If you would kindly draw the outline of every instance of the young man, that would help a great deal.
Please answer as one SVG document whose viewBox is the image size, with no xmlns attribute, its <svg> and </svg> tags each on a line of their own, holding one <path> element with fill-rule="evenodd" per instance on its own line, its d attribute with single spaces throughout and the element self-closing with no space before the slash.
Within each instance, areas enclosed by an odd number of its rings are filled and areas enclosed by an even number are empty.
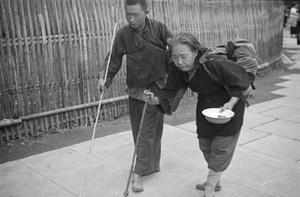
<svg viewBox="0 0 300 197">
<path fill-rule="evenodd" d="M 166 53 L 167 39 L 173 37 L 173 32 L 163 22 L 153 19 L 147 17 L 148 12 L 146 0 L 125 0 L 125 6 L 126 18 L 129 24 L 125 25 L 117 32 L 111 53 L 111 61 L 108 69 L 108 73 L 105 85 L 102 78 L 99 80 L 98 89 L 103 92 L 104 86 L 108 88 L 111 84 L 114 77 L 121 68 L 122 58 L 125 54 L 127 56 L 126 61 L 127 72 L 126 83 L 128 87 L 129 101 L 129 111 L 134 141 L 135 143 L 144 106 L 143 95 L 144 90 L 148 89 L 152 90 L 161 88 L 165 85 L 164 79 L 167 73 L 167 60 Z M 134 192 L 143 192 L 143 187 L 141 177 L 156 172 L 160 171 L 161 140 L 163 129 L 164 115 L 157 111 L 156 107 L 149 105 L 146 110 L 138 146 L 136 162 L 132 178 L 132 188 Z M 104 63 L 106 65 L 108 57 Z"/>
</svg>

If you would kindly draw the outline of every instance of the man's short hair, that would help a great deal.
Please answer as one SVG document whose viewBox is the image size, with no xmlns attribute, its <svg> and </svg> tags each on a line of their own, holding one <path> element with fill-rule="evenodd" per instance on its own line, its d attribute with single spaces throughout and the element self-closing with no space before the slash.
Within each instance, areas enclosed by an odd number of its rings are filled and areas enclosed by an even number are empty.
<svg viewBox="0 0 300 197">
<path fill-rule="evenodd" d="M 148 9 L 147 0 L 125 0 L 125 6 L 128 5 L 135 5 L 140 4 L 143 9 L 146 10 Z"/>
</svg>

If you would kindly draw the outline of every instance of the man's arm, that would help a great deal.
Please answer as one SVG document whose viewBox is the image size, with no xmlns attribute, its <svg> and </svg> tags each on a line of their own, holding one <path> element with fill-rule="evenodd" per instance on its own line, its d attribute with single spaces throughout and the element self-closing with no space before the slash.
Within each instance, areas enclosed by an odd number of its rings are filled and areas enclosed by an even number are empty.
<svg viewBox="0 0 300 197">
<path fill-rule="evenodd" d="M 121 68 L 123 55 L 126 54 L 126 49 L 123 37 L 122 36 L 120 30 L 116 35 L 112 49 L 111 54 L 110 53 L 110 51 L 106 56 L 101 67 L 99 75 L 99 79 L 98 83 L 97 88 L 100 92 L 104 91 L 104 87 L 105 85 L 107 89 L 111 86 L 112 82 L 113 79 L 120 69 Z M 104 81 L 106 70 L 107 69 L 108 69 L 107 73 L 107 77 L 105 83 Z M 110 55 L 111 55 L 111 57 L 109 65 L 107 65 L 108 61 Z"/>
<path fill-rule="evenodd" d="M 120 69 L 122 64 L 122 59 L 124 55 L 125 53 L 126 55 L 126 49 L 124 40 L 123 35 L 119 30 L 116 35 L 112 49 L 112 51 L 107 54 L 102 65 L 102 71 L 106 71 L 107 65 L 108 60 L 110 55 L 111 55 L 110 63 L 108 67 L 108 72 L 107 77 L 110 78 L 114 78 Z"/>
</svg>

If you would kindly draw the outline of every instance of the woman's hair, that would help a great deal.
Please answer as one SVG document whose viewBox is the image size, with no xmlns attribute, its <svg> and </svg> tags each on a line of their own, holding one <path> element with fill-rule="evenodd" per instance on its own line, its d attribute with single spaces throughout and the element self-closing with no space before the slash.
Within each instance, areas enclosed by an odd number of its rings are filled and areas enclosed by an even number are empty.
<svg viewBox="0 0 300 197">
<path fill-rule="evenodd" d="M 184 44 L 188 46 L 192 51 L 196 51 L 203 50 L 207 49 L 207 48 L 200 44 L 200 42 L 190 33 L 183 32 L 175 34 L 173 38 L 168 38 L 167 41 L 170 52 L 174 46 L 180 44 Z"/>
<path fill-rule="evenodd" d="M 140 4 L 142 8 L 146 11 L 148 9 L 147 0 L 125 0 L 125 5 L 123 6 L 130 5 L 135 5 Z"/>
</svg>

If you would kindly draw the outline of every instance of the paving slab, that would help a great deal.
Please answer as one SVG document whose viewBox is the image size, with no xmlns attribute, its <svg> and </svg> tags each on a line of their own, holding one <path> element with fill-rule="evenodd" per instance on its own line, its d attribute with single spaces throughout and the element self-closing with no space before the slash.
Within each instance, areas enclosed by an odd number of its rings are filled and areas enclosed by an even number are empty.
<svg viewBox="0 0 300 197">
<path fill-rule="evenodd" d="M 145 197 L 158 196 L 165 197 L 172 196 L 185 197 L 183 196 L 197 197 L 203 195 L 203 191 L 196 190 L 195 185 L 201 179 L 205 178 L 207 172 L 203 170 L 201 173 L 202 166 L 193 162 L 183 160 L 177 157 L 172 156 L 163 161 L 162 164 L 163 167 L 160 173 L 157 173 L 143 178 L 143 181 L 146 186 L 144 192 L 140 194 L 136 194 L 131 191 L 130 196 L 140 196 Z"/>
<path fill-rule="evenodd" d="M 283 106 L 287 106 L 295 108 L 300 108 L 300 97 L 292 97 L 286 96 L 284 97 L 272 100 L 266 103 L 258 104 L 259 105 L 269 104 L 272 105 Z M 255 107 L 257 106 L 256 104 Z"/>
<path fill-rule="evenodd" d="M 290 75 L 285 75 L 278 78 L 280 78 L 288 80 L 296 81 L 300 81 L 300 74 L 288 74 Z"/>
<path fill-rule="evenodd" d="M 195 135 L 195 132 L 191 132 L 190 130 L 186 129 L 182 129 L 176 126 L 176 127 L 170 125 L 164 124 L 164 131 L 168 131 L 169 132 L 164 132 L 163 137 L 164 139 L 164 137 L 168 137 L 168 136 L 170 137 L 173 136 L 174 134 L 183 136 L 189 136 L 194 138 L 198 136 Z M 186 124 L 188 128 L 189 128 L 196 124 L 195 123 L 193 120 L 192 122 L 190 122 Z M 190 123 L 190 127 L 189 125 Z M 181 136 L 177 136 L 179 137 Z M 169 135 L 170 135 L 172 135 L 170 136 Z"/>
<path fill-rule="evenodd" d="M 232 177 L 237 180 L 255 185 L 257 186 L 266 181 L 279 174 L 288 170 L 288 168 L 268 161 L 265 161 L 255 157 L 254 155 L 250 155 L 245 151 L 241 148 L 237 147 L 236 151 L 230 166 L 225 172 L 228 176 Z"/>
<path fill-rule="evenodd" d="M 69 191 L 72 191 L 73 194 L 79 195 L 81 190 L 80 184 L 82 185 L 86 167 L 87 161 L 87 155 L 71 147 L 68 147 L 57 150 L 48 152 L 45 154 L 37 155 L 23 159 L 20 162 L 31 169 L 33 169 L 37 172 L 43 176 L 59 185 Z M 108 172 L 116 168 L 116 166 L 103 160 L 100 160 L 94 157 L 89 161 L 89 170 L 94 175 L 86 177 L 94 177 L 99 173 Z M 111 169 L 106 169 L 108 165 Z"/>
<path fill-rule="evenodd" d="M 255 131 L 256 130 L 266 133 L 272 134 L 283 137 L 296 140 L 300 140 L 300 123 L 298 123 L 282 120 L 276 120 L 274 121 L 264 125 L 262 125 L 255 127 Z"/>
<path fill-rule="evenodd" d="M 278 119 L 285 120 L 293 122 L 300 123 L 300 116 L 299 109 L 297 108 L 286 106 L 281 106 L 281 107 L 271 110 L 261 113 L 263 115 L 271 117 Z"/>
<path fill-rule="evenodd" d="M 295 197 L 299 196 L 300 192 L 300 173 L 299 171 L 289 170 L 268 181 L 267 181 L 261 186 L 267 189 L 271 190 L 277 193 L 281 196 L 290 197 Z"/>
<path fill-rule="evenodd" d="M 187 123 L 176 126 L 181 129 L 182 129 L 196 133 L 197 130 L 196 121 L 194 121 Z"/>
<path fill-rule="evenodd" d="M 283 137 L 273 135 L 269 135 L 269 136 L 264 137 L 246 144 L 240 146 L 246 149 L 258 152 L 287 161 L 294 162 L 298 161 L 300 158 L 300 145 L 299 141 L 295 140 L 288 139 Z"/>
<path fill-rule="evenodd" d="M 254 113 L 250 111 L 246 110 L 244 116 L 244 121 L 243 128 L 251 128 L 274 121 L 276 118 L 277 117 L 266 116 L 268 115 Z"/>
<path fill-rule="evenodd" d="M 288 57 L 284 54 L 282 54 L 282 60 L 283 64 L 294 64 L 294 62 Z"/>
<path fill-rule="evenodd" d="M 222 191 L 216 193 L 216 197 L 220 196 L 225 197 L 279 197 L 279 195 L 272 191 L 268 190 L 266 190 L 255 185 L 235 179 L 226 174 L 222 176 Z"/>
<path fill-rule="evenodd" d="M 289 70 L 300 69 L 300 60 L 294 60 L 295 62 L 295 64 L 294 64 L 287 69 Z"/>
<path fill-rule="evenodd" d="M 284 51 L 291 54 L 297 54 L 298 53 L 299 55 L 300 51 L 299 50 L 291 49 L 288 49 L 284 50 Z M 298 45 L 297 46 L 300 50 L 300 46 Z M 290 59 L 292 59 L 291 57 Z"/>
<path fill-rule="evenodd" d="M 299 160 L 296 162 L 288 160 L 283 159 L 278 157 L 275 157 L 272 155 L 265 154 L 264 152 L 260 152 L 256 150 L 254 150 L 248 149 L 239 144 L 239 149 L 241 149 L 246 153 L 244 154 L 250 155 L 254 157 L 263 161 L 265 161 L 269 162 L 273 164 L 277 164 L 289 168 L 287 169 L 292 169 L 300 172 L 300 165 Z"/>
<path fill-rule="evenodd" d="M 295 62 L 295 60 L 300 60 L 300 52 L 299 51 L 295 51 L 293 55 L 291 55 L 291 60 L 292 58 Z"/>
<path fill-rule="evenodd" d="M 270 101 L 269 102 L 265 102 L 253 105 L 252 105 L 246 109 L 246 114 L 248 111 L 254 113 L 258 113 L 258 114 L 262 112 L 269 111 L 267 110 L 275 109 L 281 106 L 281 104 L 275 103 L 274 101 L 274 103 Z"/>
<path fill-rule="evenodd" d="M 296 51 L 294 50 L 300 49 L 300 45 L 297 45 L 297 43 L 296 38 L 283 37 L 283 48 L 285 48 L 285 52 L 287 50 L 292 51 Z"/>
<path fill-rule="evenodd" d="M 111 149 L 115 147 L 119 146 L 123 144 L 127 144 L 130 142 L 132 142 L 132 136 L 131 132 L 127 131 L 126 131 L 112 135 L 110 135 L 103 137 L 95 139 L 96 142 L 97 140 L 97 143 L 94 143 L 92 151 L 93 149 L 94 151 L 94 147 L 98 145 L 98 146 L 101 145 L 101 149 Z M 84 142 L 73 145 L 71 146 L 73 147 L 80 150 L 86 152 L 88 154 L 91 142 L 90 140 L 85 142 Z"/>
<path fill-rule="evenodd" d="M 98 168 L 91 168 L 87 177 L 86 182 L 83 193 L 83 197 L 118 197 L 123 197 L 124 190 L 125 190 L 129 172 L 128 170 L 124 170 L 117 168 L 113 165 L 105 165 L 103 166 L 98 166 Z M 78 186 L 77 192 L 81 190 L 82 183 Z M 83 177 L 78 177 L 82 182 Z M 76 193 L 79 197 L 80 192 Z"/>
<path fill-rule="evenodd" d="M 178 138 L 173 138 L 172 141 L 168 140 L 164 137 L 162 141 L 162 146 L 163 150 L 167 153 L 181 158 L 187 161 L 191 161 L 200 164 L 206 164 L 206 162 L 204 159 L 199 147 L 198 140 L 196 137 L 196 133 L 194 137 L 190 137 L 190 136 Z"/>
<path fill-rule="evenodd" d="M 274 84 L 277 86 L 284 87 L 293 88 L 297 88 L 295 89 L 299 88 L 299 82 L 297 81 L 285 81 L 283 82 Z"/>
<path fill-rule="evenodd" d="M 126 144 L 122 144 L 113 148 L 109 149 L 102 149 L 102 144 L 97 142 L 94 147 L 92 152 L 93 156 L 103 160 L 109 163 L 112 163 L 118 166 L 118 168 L 124 169 L 125 170 L 129 170 L 131 165 L 131 160 L 133 156 L 134 147 L 133 142 L 129 142 L 129 140 Z M 166 155 L 162 155 L 162 159 L 164 156 Z"/>
<path fill-rule="evenodd" d="M 257 129 L 252 129 L 244 127 L 242 127 L 241 131 L 237 145 L 240 145 L 248 143 L 264 137 L 270 135 L 270 134 L 263 131 L 255 130 Z"/>
<path fill-rule="evenodd" d="M 276 90 L 271 92 L 272 94 L 276 94 L 286 96 L 291 96 L 300 97 L 300 87 L 296 87 L 298 88 L 284 88 Z"/>
<path fill-rule="evenodd" d="M 7 197 L 31 197 L 35 196 L 44 197 L 51 197 L 55 196 L 60 197 L 73 197 L 76 195 L 71 191 L 69 191 L 65 188 L 49 179 L 33 169 L 26 166 L 22 164 L 17 161 L 12 161 L 14 162 L 10 162 L 0 165 L 0 196 Z"/>
</svg>

